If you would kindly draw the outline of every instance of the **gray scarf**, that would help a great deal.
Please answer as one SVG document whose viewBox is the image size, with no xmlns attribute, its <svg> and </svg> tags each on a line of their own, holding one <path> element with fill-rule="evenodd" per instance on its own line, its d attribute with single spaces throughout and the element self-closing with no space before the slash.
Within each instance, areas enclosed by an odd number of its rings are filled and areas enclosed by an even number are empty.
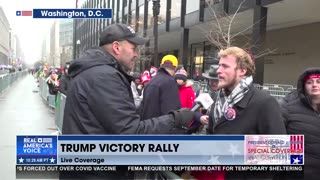
<svg viewBox="0 0 320 180">
<path fill-rule="evenodd" d="M 228 108 L 232 108 L 235 104 L 239 102 L 249 90 L 249 86 L 252 82 L 253 80 L 252 76 L 248 76 L 248 77 L 243 78 L 240 82 L 233 90 L 230 94 L 231 95 L 227 96 L 220 90 L 218 92 L 217 98 L 215 102 L 214 112 L 214 116 L 215 122 L 219 122 L 218 121 L 226 112 Z"/>
</svg>

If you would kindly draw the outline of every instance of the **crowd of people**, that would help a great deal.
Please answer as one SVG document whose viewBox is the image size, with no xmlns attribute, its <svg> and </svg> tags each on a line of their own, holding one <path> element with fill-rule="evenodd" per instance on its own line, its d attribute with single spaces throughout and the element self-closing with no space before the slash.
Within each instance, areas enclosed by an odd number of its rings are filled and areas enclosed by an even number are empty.
<svg viewBox="0 0 320 180">
<path fill-rule="evenodd" d="M 40 78 L 44 79 L 47 84 L 49 89 L 49 93 L 52 95 L 56 95 L 59 91 L 60 92 L 66 95 L 71 78 L 68 74 L 68 69 L 70 65 L 70 62 L 67 62 L 63 68 L 59 68 L 51 67 L 46 64 L 43 65 L 38 67 L 31 70 L 30 71 L 37 80 L 39 82 Z"/>
<path fill-rule="evenodd" d="M 73 61 L 65 73 L 68 83 L 64 92 L 67 96 L 64 115 L 62 134 L 189 134 L 193 133 L 212 134 L 305 134 L 305 167 L 304 176 L 294 178 L 317 179 L 320 175 L 316 168 L 320 166 L 320 157 L 319 153 L 320 143 L 320 68 L 311 68 L 302 73 L 298 80 L 297 90 L 291 93 L 279 103 L 267 93 L 254 87 L 253 82 L 255 71 L 255 65 L 249 53 L 238 47 L 230 47 L 219 51 L 217 64 L 213 64 L 201 77 L 207 81 L 214 104 L 207 110 L 201 110 L 194 112 L 190 110 L 194 105 L 197 94 L 192 87 L 192 81 L 187 78 L 191 77 L 184 68 L 179 66 L 179 59 L 175 56 L 170 54 L 163 56 L 159 68 L 153 67 L 141 73 L 131 73 L 138 58 L 138 46 L 144 44 L 147 40 L 137 35 L 131 27 L 123 24 L 114 24 L 109 26 L 100 34 L 99 47 L 87 50 L 80 58 Z M 223 172 L 184 172 L 191 177 L 197 179 L 227 179 L 236 177 L 242 179 L 257 178 L 260 174 L 240 174 L 242 175 Z M 108 178 L 121 178 L 129 179 L 134 178 L 134 174 L 125 170 L 107 173 Z M 57 78 L 55 70 L 47 75 L 47 83 L 62 88 L 62 82 L 64 78 Z M 73 176 L 80 178 L 94 178 L 102 174 L 89 173 L 85 174 L 78 173 L 76 174 L 61 174 L 61 178 Z M 267 178 L 275 178 L 273 174 L 267 174 Z M 60 79 L 58 85 L 56 79 Z"/>
</svg>

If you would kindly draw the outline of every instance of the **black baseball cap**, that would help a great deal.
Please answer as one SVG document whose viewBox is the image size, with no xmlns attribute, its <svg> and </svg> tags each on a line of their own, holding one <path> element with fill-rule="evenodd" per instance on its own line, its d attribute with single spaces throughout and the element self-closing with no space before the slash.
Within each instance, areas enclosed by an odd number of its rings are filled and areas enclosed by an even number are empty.
<svg viewBox="0 0 320 180">
<path fill-rule="evenodd" d="M 124 24 L 113 24 L 111 25 L 110 25 L 100 34 L 99 45 L 100 46 L 111 43 L 115 41 L 127 40 L 128 41 L 134 44 L 138 45 L 142 45 L 146 43 L 147 41 L 147 39 L 140 37 L 137 35 L 133 28 Z"/>
</svg>

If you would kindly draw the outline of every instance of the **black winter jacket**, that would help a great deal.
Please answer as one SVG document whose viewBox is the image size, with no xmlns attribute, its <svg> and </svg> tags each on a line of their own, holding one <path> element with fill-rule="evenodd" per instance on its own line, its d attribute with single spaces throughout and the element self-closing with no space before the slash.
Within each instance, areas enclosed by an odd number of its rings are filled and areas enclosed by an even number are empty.
<svg viewBox="0 0 320 180">
<path fill-rule="evenodd" d="M 143 121 L 141 121 L 140 116 L 137 114 L 130 85 L 131 80 L 131 76 L 124 72 L 113 56 L 101 48 L 88 50 L 80 59 L 74 61 L 70 66 L 69 73 L 72 78 L 69 91 L 68 90 L 64 114 L 62 133 L 65 134 L 168 134 L 173 133 L 174 125 L 174 120 L 172 115 L 167 115 Z"/>
<path fill-rule="evenodd" d="M 305 154 L 305 164 L 304 175 L 305 179 L 319 179 L 320 175 L 320 170 L 319 172 L 320 164 L 320 112 L 315 111 L 311 106 L 310 99 L 306 94 L 304 88 L 304 79 L 307 75 L 315 73 L 320 73 L 320 69 L 308 69 L 303 73 L 300 76 L 297 83 L 297 90 L 298 96 L 293 96 L 296 98 L 289 97 L 289 96 L 285 98 L 290 100 L 282 104 L 282 109 L 286 127 L 288 134 L 304 134 L 305 148 L 304 152 Z"/>
<path fill-rule="evenodd" d="M 70 78 L 71 79 L 69 75 L 65 74 L 66 75 L 62 75 L 60 79 L 60 83 L 59 90 L 60 92 L 66 95 L 67 93 L 68 88 L 70 85 L 69 86 L 70 82 Z"/>
<path fill-rule="evenodd" d="M 173 110 L 177 110 L 181 108 L 178 86 L 174 78 L 164 69 L 160 68 L 157 73 L 157 74 L 150 82 L 145 88 L 143 94 L 143 99 L 140 106 L 140 114 L 142 119 L 147 119 L 160 116 L 166 114 Z"/>
<path fill-rule="evenodd" d="M 236 118 L 233 120 L 228 120 L 224 117 L 215 124 L 214 119 L 210 116 L 209 123 L 209 134 L 286 134 L 286 132 L 279 105 L 275 99 L 263 91 L 257 89 L 251 85 L 249 90 L 245 96 L 234 106 L 236 113 Z"/>
</svg>

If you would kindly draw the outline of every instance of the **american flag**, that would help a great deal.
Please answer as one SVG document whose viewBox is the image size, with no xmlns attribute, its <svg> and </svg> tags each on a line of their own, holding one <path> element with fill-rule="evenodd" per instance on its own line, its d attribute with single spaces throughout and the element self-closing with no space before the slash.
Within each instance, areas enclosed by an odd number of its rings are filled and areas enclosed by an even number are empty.
<svg viewBox="0 0 320 180">
<path fill-rule="evenodd" d="M 32 16 L 33 12 L 31 11 L 16 11 L 16 16 Z"/>
<path fill-rule="evenodd" d="M 303 153 L 304 149 L 304 135 L 290 135 L 290 149 L 292 153 Z"/>
</svg>

